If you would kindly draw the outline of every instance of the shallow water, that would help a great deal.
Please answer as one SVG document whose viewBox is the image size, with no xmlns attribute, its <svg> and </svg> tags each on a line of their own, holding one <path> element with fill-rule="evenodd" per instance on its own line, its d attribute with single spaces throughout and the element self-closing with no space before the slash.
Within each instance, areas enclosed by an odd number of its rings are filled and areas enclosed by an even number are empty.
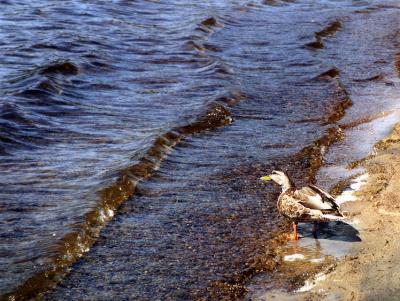
<svg viewBox="0 0 400 301">
<path fill-rule="evenodd" d="M 259 184 L 258 177 L 276 167 L 287 169 L 299 184 L 314 180 L 316 172 L 324 162 L 333 166 L 339 157 L 354 153 L 347 148 L 337 148 L 325 155 L 329 146 L 353 130 L 352 122 L 367 119 L 377 113 L 393 110 L 398 82 L 394 61 L 399 41 L 396 6 L 384 6 L 381 1 L 272 1 L 249 2 L 225 1 L 197 2 L 188 1 L 98 2 L 75 1 L 36 3 L 3 1 L 0 19 L 0 57 L 3 67 L 0 73 L 0 179 L 1 295 L 13 294 L 21 298 L 35 296 L 66 276 L 47 299 L 98 299 L 183 300 L 215 295 L 215 284 L 241 274 L 276 231 L 287 227 L 275 211 L 276 188 Z M 323 173 L 317 181 L 331 185 Z"/>
</svg>

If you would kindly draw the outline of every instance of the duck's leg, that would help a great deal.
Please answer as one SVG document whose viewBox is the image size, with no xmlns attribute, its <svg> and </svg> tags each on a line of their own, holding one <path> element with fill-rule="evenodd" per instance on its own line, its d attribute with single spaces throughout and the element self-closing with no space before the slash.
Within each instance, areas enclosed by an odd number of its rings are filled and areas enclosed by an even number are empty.
<svg viewBox="0 0 400 301">
<path fill-rule="evenodd" d="M 312 232 L 314 238 L 316 239 L 318 238 L 317 236 L 318 232 L 317 234 L 318 228 L 318 222 L 314 222 Z"/>
<path fill-rule="evenodd" d="M 297 229 L 297 222 L 293 222 L 293 235 L 292 240 L 298 240 Z"/>
</svg>

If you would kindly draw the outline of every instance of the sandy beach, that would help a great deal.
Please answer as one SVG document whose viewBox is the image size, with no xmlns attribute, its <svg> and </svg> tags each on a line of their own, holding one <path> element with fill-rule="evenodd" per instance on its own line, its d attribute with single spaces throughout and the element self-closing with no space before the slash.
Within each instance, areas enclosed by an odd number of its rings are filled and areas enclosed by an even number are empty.
<svg viewBox="0 0 400 301">
<path fill-rule="evenodd" d="M 360 163 L 367 171 L 369 175 L 368 183 L 358 193 L 359 202 L 347 203 L 345 209 L 357 216 L 360 223 L 358 227 L 360 231 L 361 243 L 354 248 L 344 261 L 339 263 L 332 273 L 328 274 L 326 280 L 317 285 L 306 299 L 317 300 L 398 300 L 400 293 L 400 260 L 398 254 L 400 239 L 398 232 L 400 221 L 400 197 L 399 193 L 400 181 L 400 125 L 398 124 L 389 136 L 375 145 L 374 154 Z"/>
<path fill-rule="evenodd" d="M 260 300 L 336 300 L 399 300 L 400 292 L 400 259 L 398 255 L 400 244 L 399 230 L 400 220 L 400 196 L 399 192 L 400 182 L 400 124 L 397 124 L 390 135 L 376 144 L 371 155 L 353 165 L 364 167 L 368 175 L 367 183 L 356 192 L 357 202 L 345 202 L 342 206 L 352 219 L 357 221 L 357 228 L 361 242 L 353 243 L 349 253 L 343 259 L 336 263 L 327 266 L 312 277 L 304 282 L 304 285 L 291 293 L 270 292 L 255 299 Z"/>
</svg>

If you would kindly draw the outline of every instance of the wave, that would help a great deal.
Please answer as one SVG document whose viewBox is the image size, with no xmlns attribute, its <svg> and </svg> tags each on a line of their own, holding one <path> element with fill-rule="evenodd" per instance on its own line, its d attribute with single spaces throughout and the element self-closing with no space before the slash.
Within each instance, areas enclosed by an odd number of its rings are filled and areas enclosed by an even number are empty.
<svg viewBox="0 0 400 301">
<path fill-rule="evenodd" d="M 34 68 L 29 70 L 24 71 L 11 78 L 5 86 L 4 89 L 7 93 L 15 96 L 32 97 L 36 98 L 40 96 L 62 95 L 64 92 L 64 86 L 67 78 L 71 76 L 77 76 L 80 72 L 80 68 L 72 62 L 68 60 L 56 60 Z"/>
<path fill-rule="evenodd" d="M 156 138 L 152 145 L 137 163 L 119 172 L 118 179 L 113 183 L 99 192 L 99 200 L 95 208 L 86 214 L 82 223 L 77 226 L 75 231 L 64 236 L 60 241 L 55 251 L 55 256 L 51 258 L 52 263 L 51 268 L 37 273 L 23 283 L 12 292 L 4 296 L 6 298 L 25 299 L 33 297 L 44 290 L 57 284 L 68 271 L 71 265 L 86 252 L 87 252 L 96 240 L 101 230 L 107 222 L 111 220 L 120 205 L 133 196 L 136 192 L 137 183 L 151 177 L 172 150 L 184 139 L 188 136 L 214 130 L 229 124 L 233 121 L 228 106 L 233 106 L 246 97 L 243 93 L 237 92 L 224 95 L 211 102 L 207 108 L 198 118 L 170 130 Z M 79 74 L 82 70 L 82 66 L 69 61 L 55 61 L 35 69 L 28 77 L 27 82 L 16 81 L 20 88 L 16 95 L 34 99 L 41 98 L 43 103 L 48 100 L 55 101 L 52 96 L 65 95 L 68 91 L 68 86 L 64 79 Z M 327 131 L 327 135 L 318 140 L 296 157 L 296 162 L 316 168 L 323 160 L 313 162 L 313 156 L 320 158 L 319 154 L 323 153 L 323 148 L 341 137 L 334 127 Z M 216 17 L 210 17 L 199 22 L 196 29 L 202 36 L 187 43 L 188 47 L 203 54 L 208 51 L 219 51 L 216 47 L 204 41 L 208 36 L 223 25 Z M 210 57 L 205 64 L 200 64 L 200 72 L 210 72 L 224 75 L 233 73 L 225 63 Z M 183 60 L 179 56 L 164 60 L 159 59 L 148 62 L 154 64 L 187 64 L 198 63 L 198 60 Z M 100 68 L 106 69 L 110 67 L 96 60 L 83 67 L 96 70 Z M 344 104 L 342 112 L 325 120 L 328 124 L 338 120 L 346 107 Z M 65 105 L 70 103 L 70 99 L 61 97 L 56 100 Z M 322 40 L 326 34 L 322 31 L 315 34 Z"/>
<path fill-rule="evenodd" d="M 0 299 L 28 299 L 53 286 L 68 272 L 68 268 L 92 246 L 104 225 L 111 219 L 120 205 L 135 194 L 137 183 L 150 177 L 159 167 L 161 163 L 181 140 L 188 136 L 212 130 L 230 124 L 232 120 L 231 114 L 227 106 L 239 102 L 234 93 L 229 95 L 229 101 L 218 99 L 209 103 L 203 113 L 180 126 L 175 127 L 156 138 L 151 146 L 137 163 L 123 170 L 118 171 L 118 177 L 112 184 L 98 192 L 99 197 L 96 206 L 86 214 L 74 232 L 69 233 L 59 240 L 52 257 L 50 267 L 36 273 L 21 284 L 11 292 L 3 295 Z M 80 95 L 71 95 L 77 89 L 69 89 L 69 85 L 76 84 L 79 80 L 70 79 L 84 72 L 107 72 L 114 68 L 104 62 L 95 54 L 85 54 L 80 62 L 64 59 L 47 62 L 34 68 L 18 74 L 10 80 L 5 89 L 7 93 L 28 103 L 34 108 L 41 106 L 49 108 L 39 113 L 45 115 L 68 114 L 69 107 L 74 108 L 73 98 Z M 205 54 L 205 60 L 200 60 L 196 57 L 183 57 L 178 54 L 174 54 L 169 57 L 155 58 L 148 60 L 149 64 L 196 64 L 199 71 L 203 70 L 208 73 L 228 75 L 233 72 L 225 64 Z M 223 25 L 216 16 L 201 19 L 195 26 L 195 35 L 189 36 L 187 46 L 198 53 L 210 51 L 219 51 L 217 47 L 204 41 L 218 28 L 222 29 Z M 7 145 L 2 149 L 2 141 L 6 140 L 17 145 L 17 140 L 6 137 L 0 137 L 0 154 L 7 154 Z M 33 45 L 34 49 L 50 49 L 59 50 L 58 46 L 40 43 Z M 144 83 L 135 78 L 141 84 L 164 84 L 154 79 Z M 19 132 L 18 127 L 9 132 Z M 142 41 L 148 42 L 150 38 L 148 37 Z M 89 84 L 83 81 L 82 85 Z M 43 137 L 47 136 L 42 132 Z"/>
<path fill-rule="evenodd" d="M 324 48 L 324 38 L 334 35 L 337 32 L 342 28 L 342 24 L 339 20 L 335 20 L 330 23 L 323 29 L 320 31 L 315 33 L 315 41 L 309 43 L 305 45 L 306 47 L 314 49 L 320 49 Z"/>
<path fill-rule="evenodd" d="M 186 137 L 194 134 L 212 130 L 232 123 L 231 113 L 224 104 L 215 101 L 210 103 L 208 107 L 203 114 L 192 122 L 176 127 L 160 136 L 153 143 L 153 144 L 139 161 L 138 163 L 120 172 L 118 179 L 108 187 L 99 192 L 100 199 L 96 207 L 86 214 L 82 223 L 78 226 L 76 231 L 68 234 L 61 239 L 55 252 L 57 255 L 51 258 L 52 265 L 49 269 L 39 272 L 27 280 L 12 292 L 2 296 L 5 299 L 28 299 L 53 286 L 60 281 L 63 276 L 68 272 L 68 268 L 92 246 L 104 225 L 112 218 L 120 205 L 135 194 L 137 183 L 151 177 L 159 167 L 161 163 L 178 143 Z"/>
<path fill-rule="evenodd" d="M 66 77 L 77 75 L 80 71 L 76 64 L 66 60 L 58 60 L 20 73 L 13 77 L 4 85 L 3 90 L 8 97 L 7 102 L 0 106 L 0 155 L 11 155 L 12 149 L 41 147 L 51 143 L 50 139 L 46 138 L 48 132 L 54 133 L 58 130 L 51 120 L 46 117 L 57 115 L 67 115 L 69 110 L 74 110 L 74 104 L 70 99 L 81 96 L 68 87 L 69 83 L 66 81 Z"/>
<path fill-rule="evenodd" d="M 48 75 L 56 73 L 59 73 L 65 75 L 76 75 L 79 73 L 79 69 L 76 65 L 71 62 L 67 61 L 63 61 L 57 62 L 53 62 L 46 66 L 41 67 L 38 71 L 39 74 Z"/>
<path fill-rule="evenodd" d="M 0 106 L 0 156 L 6 156 L 11 155 L 13 149 L 18 149 L 22 148 L 29 149 L 43 146 L 50 141 L 44 137 L 38 127 L 38 121 L 43 119 L 35 114 L 29 114 L 24 111 L 23 108 L 16 104 L 6 103 Z"/>
<path fill-rule="evenodd" d="M 321 80 L 335 78 L 340 75 L 340 71 L 336 68 L 332 68 L 322 73 L 315 78 Z"/>
<path fill-rule="evenodd" d="M 251 166 L 241 166 L 240 170 L 237 168 L 231 172 L 238 177 L 243 173 L 253 174 L 255 182 L 261 176 L 263 171 L 277 169 L 286 171 L 290 174 L 294 174 L 297 170 L 307 171 L 301 176 L 309 183 L 314 183 L 317 172 L 324 163 L 324 155 L 329 147 L 334 143 L 344 138 L 344 127 L 336 123 L 345 115 L 345 109 L 352 105 L 352 101 L 349 96 L 348 93 L 338 80 L 332 79 L 337 85 L 337 94 L 339 98 L 337 103 L 325 119 L 328 127 L 322 136 L 290 157 L 275 158 L 274 162 L 267 166 L 263 165 Z M 253 277 L 262 273 L 274 272 L 273 275 L 278 275 L 281 264 L 281 254 L 279 254 L 279 247 L 287 243 L 287 228 L 290 227 L 290 223 L 286 221 L 281 224 L 276 231 L 272 234 L 272 238 L 264 243 L 264 247 L 249 258 L 247 262 L 241 270 L 235 272 L 234 275 L 227 275 L 226 278 L 211 282 L 206 292 L 201 292 L 201 298 L 205 295 L 211 299 L 224 299 L 237 300 L 242 298 L 247 292 L 246 285 Z M 283 147 L 286 145 L 269 145 L 267 147 Z"/>
</svg>

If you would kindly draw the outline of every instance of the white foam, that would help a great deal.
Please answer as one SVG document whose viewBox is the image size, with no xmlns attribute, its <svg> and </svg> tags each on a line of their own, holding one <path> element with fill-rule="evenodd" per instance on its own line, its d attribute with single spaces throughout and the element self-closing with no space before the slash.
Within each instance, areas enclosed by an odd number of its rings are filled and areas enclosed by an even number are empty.
<svg viewBox="0 0 400 301">
<path fill-rule="evenodd" d="M 326 259 L 322 257 L 320 258 L 314 258 L 309 261 L 312 263 L 321 263 Z"/>
<path fill-rule="evenodd" d="M 103 223 L 107 220 L 107 216 L 106 213 L 104 209 L 102 209 L 99 211 L 99 215 L 98 220 L 102 223 Z"/>
<path fill-rule="evenodd" d="M 350 194 L 344 194 L 346 195 L 341 195 L 337 197 L 336 196 L 336 201 L 339 205 L 343 203 L 351 201 L 355 201 L 357 199 L 354 195 Z"/>
<path fill-rule="evenodd" d="M 113 217 L 114 215 L 114 211 L 110 209 L 107 209 L 107 212 L 106 210 L 108 217 Z"/>
<path fill-rule="evenodd" d="M 354 190 L 359 190 L 364 183 L 360 182 L 355 182 L 354 184 L 353 182 L 350 186 L 351 189 Z"/>
<path fill-rule="evenodd" d="M 325 280 L 326 276 L 326 273 L 324 272 L 320 272 L 322 273 L 318 273 L 313 279 L 307 280 L 306 280 L 304 285 L 296 291 L 300 293 L 309 291 L 316 286 L 318 282 Z"/>
<path fill-rule="evenodd" d="M 359 176 L 351 181 L 349 188 L 345 189 L 340 195 L 336 197 L 336 201 L 339 205 L 346 202 L 352 201 L 356 201 L 357 197 L 355 196 L 355 192 L 360 190 L 362 186 L 366 184 L 368 179 L 368 174 L 364 174 L 360 176 Z"/>
<path fill-rule="evenodd" d="M 284 261 L 289 261 L 304 260 L 305 258 L 305 256 L 304 255 L 299 253 L 294 253 L 296 254 L 288 255 L 284 256 Z"/>
</svg>

